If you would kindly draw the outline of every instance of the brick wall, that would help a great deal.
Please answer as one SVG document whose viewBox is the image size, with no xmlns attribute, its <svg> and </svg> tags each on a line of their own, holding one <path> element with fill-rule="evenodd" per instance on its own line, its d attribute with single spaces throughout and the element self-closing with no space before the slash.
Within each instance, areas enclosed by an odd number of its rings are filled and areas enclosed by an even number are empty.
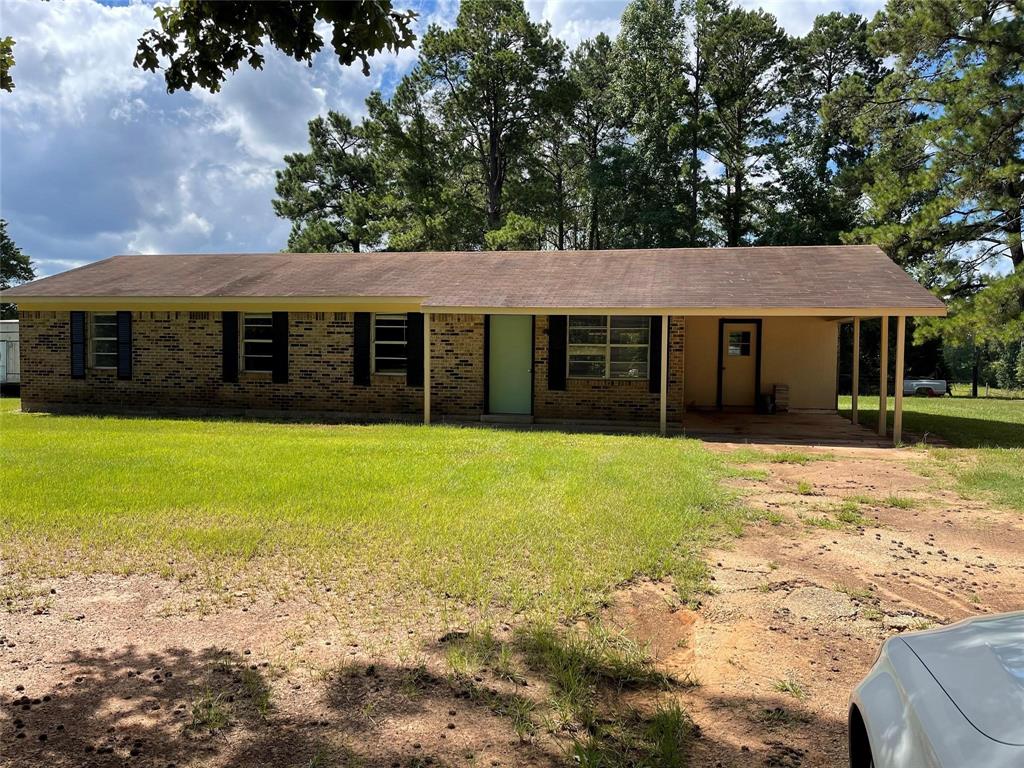
<svg viewBox="0 0 1024 768">
<path fill-rule="evenodd" d="M 537 316 L 535 329 L 534 401 L 534 416 L 539 419 L 564 419 L 602 421 L 623 421 L 639 423 L 657 423 L 659 419 L 660 394 L 650 392 L 648 380 L 615 380 L 567 379 L 565 392 L 548 390 L 548 316 Z M 671 318 L 669 337 L 668 419 L 681 419 L 683 404 L 683 357 L 685 337 L 684 318 Z"/>
<path fill-rule="evenodd" d="M 222 382 L 221 312 L 133 312 L 133 379 L 119 382 L 115 371 L 88 368 L 84 381 L 70 378 L 69 312 L 22 312 L 21 321 L 23 356 L 22 401 L 26 408 L 60 405 L 118 409 L 161 407 L 198 409 L 327 411 L 359 416 L 418 417 L 422 414 L 423 388 L 407 386 L 405 375 L 374 374 L 368 387 L 353 384 L 353 313 L 289 313 L 289 383 L 273 384 L 270 373 L 240 371 L 238 383 Z M 448 387 L 444 370 L 460 370 L 460 361 L 446 358 L 459 353 L 459 344 L 450 344 L 444 349 L 435 379 L 437 387 Z M 437 414 L 445 415 L 443 401 Z"/>
<path fill-rule="evenodd" d="M 484 315 L 432 315 L 430 320 L 431 342 L 431 407 L 432 415 L 478 419 L 484 411 Z"/>
<path fill-rule="evenodd" d="M 240 372 L 238 383 L 222 382 L 221 316 L 219 312 L 133 312 L 133 379 L 118 381 L 114 370 L 88 369 L 84 381 L 70 378 L 69 312 L 21 312 L 22 405 L 27 409 L 66 406 L 113 410 L 156 408 L 329 412 L 359 416 L 420 418 L 422 414 L 423 387 L 408 387 L 405 376 L 373 375 L 369 388 L 353 384 L 353 315 L 349 313 L 289 313 L 289 383 L 274 384 L 269 373 Z M 431 316 L 432 414 L 437 417 L 476 419 L 484 412 L 484 316 L 453 314 Z M 567 419 L 657 423 L 659 396 L 648 391 L 647 381 L 614 381 L 568 380 L 566 391 L 552 392 L 547 389 L 547 316 L 536 317 L 534 415 L 540 419 Z M 682 412 L 684 319 L 672 318 L 669 341 L 669 419 L 678 421 Z"/>
</svg>

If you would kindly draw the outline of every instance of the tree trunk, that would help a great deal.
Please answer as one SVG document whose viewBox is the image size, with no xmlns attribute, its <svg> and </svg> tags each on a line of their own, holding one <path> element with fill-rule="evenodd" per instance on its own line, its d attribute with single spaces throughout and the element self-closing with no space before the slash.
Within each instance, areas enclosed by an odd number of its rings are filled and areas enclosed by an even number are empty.
<svg viewBox="0 0 1024 768">
<path fill-rule="evenodd" d="M 565 215 L 564 192 L 564 184 L 562 171 L 560 169 L 556 178 L 556 191 L 558 203 L 558 221 L 557 250 L 565 250 Z"/>
<path fill-rule="evenodd" d="M 598 215 L 596 199 L 592 189 L 591 193 L 589 231 L 588 234 L 588 250 L 599 250 L 598 219 Z"/>
<path fill-rule="evenodd" d="M 1024 241 L 1022 241 L 1022 224 L 1021 209 L 1019 208 L 1007 210 L 1007 217 L 1009 220 L 1005 228 L 1010 254 L 1010 258 L 1014 266 L 1015 270 L 1019 270 L 1024 264 Z"/>
<path fill-rule="evenodd" d="M 979 370 L 979 356 L 977 350 L 975 350 L 974 360 L 972 367 L 972 379 L 971 398 L 978 398 Z"/>
<path fill-rule="evenodd" d="M 589 184 L 590 188 L 588 238 L 588 248 L 592 250 L 600 250 L 599 219 L 596 178 L 596 171 L 599 160 L 599 139 L 596 131 L 592 131 L 588 137 Z"/>
<path fill-rule="evenodd" d="M 699 200 L 698 191 L 700 176 L 700 161 L 699 154 L 700 134 L 698 129 L 700 113 L 701 74 L 700 69 L 701 62 L 698 51 L 695 61 L 693 94 L 691 100 L 690 120 L 693 127 L 691 131 L 690 190 L 690 229 L 689 246 L 694 247 L 698 246 L 697 237 L 697 232 L 699 228 Z"/>
<path fill-rule="evenodd" d="M 502 216 L 501 204 L 502 184 L 501 159 L 499 149 L 499 138 L 497 130 L 492 127 L 488 133 L 488 155 L 486 163 L 487 177 L 486 181 L 487 191 L 487 226 L 490 231 L 500 228 Z"/>
<path fill-rule="evenodd" d="M 727 245 L 730 247 L 738 247 L 740 243 L 742 220 L 743 173 L 736 173 L 734 177 L 734 186 L 732 200 L 729 206 L 729 222 L 727 236 Z"/>
</svg>

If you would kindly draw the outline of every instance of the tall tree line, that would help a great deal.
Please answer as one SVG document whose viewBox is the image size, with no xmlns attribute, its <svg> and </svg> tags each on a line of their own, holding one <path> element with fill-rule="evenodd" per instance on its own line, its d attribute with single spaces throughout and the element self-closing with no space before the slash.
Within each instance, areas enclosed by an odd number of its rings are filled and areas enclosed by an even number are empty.
<svg viewBox="0 0 1024 768">
<path fill-rule="evenodd" d="M 881 59 L 867 48 L 867 21 L 856 15 L 829 14 L 818 18 L 808 36 L 789 37 L 769 13 L 734 8 L 725 0 L 637 0 L 626 8 L 617 40 L 601 34 L 570 51 L 545 25 L 531 21 L 520 0 L 465 0 L 452 30 L 431 27 L 420 42 L 418 63 L 387 98 L 376 92 L 367 100 L 368 116 L 357 124 L 334 112 L 310 122 L 310 150 L 288 156 L 278 178 L 276 212 L 293 222 L 290 250 L 551 248 L 555 249 L 739 245 L 787 242 L 834 243 L 855 224 L 858 172 L 866 154 L 850 143 L 853 115 L 836 114 L 826 125 L 820 107 L 847 77 L 858 76 L 871 85 L 882 75 Z"/>
<path fill-rule="evenodd" d="M 635 0 L 626 8 L 616 40 L 600 34 L 570 51 L 545 25 L 531 21 L 521 0 L 464 0 L 453 29 L 431 26 L 420 41 L 418 63 L 388 97 L 374 92 L 359 123 L 335 113 L 311 121 L 309 150 L 287 156 L 278 177 L 275 211 L 293 223 L 288 250 L 591 249 L 873 242 L 953 304 L 953 319 L 917 325 L 919 339 L 940 337 L 990 357 L 1024 338 L 1024 253 L 1021 234 L 1024 173 L 1024 0 L 894 0 L 872 20 L 841 12 L 819 15 L 806 35 L 791 36 L 765 11 L 740 9 L 726 0 Z"/>
</svg>

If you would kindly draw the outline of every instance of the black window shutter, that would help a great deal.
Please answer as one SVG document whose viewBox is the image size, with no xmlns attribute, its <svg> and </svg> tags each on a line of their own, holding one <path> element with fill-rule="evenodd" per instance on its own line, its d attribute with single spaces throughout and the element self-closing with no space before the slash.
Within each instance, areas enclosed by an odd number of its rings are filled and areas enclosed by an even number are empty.
<svg viewBox="0 0 1024 768">
<path fill-rule="evenodd" d="M 237 382 L 239 373 L 239 312 L 222 312 L 222 369 L 224 382 Z"/>
<path fill-rule="evenodd" d="M 661 384 L 661 355 L 662 321 L 661 316 L 650 316 L 650 323 L 648 363 L 649 393 L 659 393 Z"/>
<path fill-rule="evenodd" d="M 289 377 L 288 361 L 289 343 L 289 320 L 287 312 L 272 312 L 272 382 L 277 383 L 288 383 Z"/>
<path fill-rule="evenodd" d="M 116 315 L 117 333 L 117 378 L 123 380 L 132 380 L 132 313 L 128 311 L 118 311 Z"/>
<path fill-rule="evenodd" d="M 407 313 L 407 385 L 413 387 L 423 387 L 424 379 L 424 319 L 422 313 Z"/>
<path fill-rule="evenodd" d="M 567 316 L 561 315 L 553 315 L 548 318 L 548 390 L 566 391 L 567 347 Z"/>
<path fill-rule="evenodd" d="M 71 311 L 70 316 L 70 329 L 71 377 L 77 379 L 85 379 L 86 365 L 85 311 Z"/>
<path fill-rule="evenodd" d="M 370 347 L 371 343 L 371 313 L 357 312 L 354 319 L 353 370 L 353 376 L 354 384 L 358 386 L 369 386 L 371 379 L 370 371 L 371 363 Z"/>
</svg>

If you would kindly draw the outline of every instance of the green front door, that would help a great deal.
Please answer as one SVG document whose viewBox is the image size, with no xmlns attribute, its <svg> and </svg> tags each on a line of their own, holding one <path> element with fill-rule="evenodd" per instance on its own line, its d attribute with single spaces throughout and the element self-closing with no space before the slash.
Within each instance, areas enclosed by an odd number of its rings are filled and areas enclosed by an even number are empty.
<svg viewBox="0 0 1024 768">
<path fill-rule="evenodd" d="M 533 317 L 528 315 L 492 315 L 489 320 L 488 399 L 488 413 L 495 414 L 528 415 L 532 413 L 532 369 Z"/>
</svg>

